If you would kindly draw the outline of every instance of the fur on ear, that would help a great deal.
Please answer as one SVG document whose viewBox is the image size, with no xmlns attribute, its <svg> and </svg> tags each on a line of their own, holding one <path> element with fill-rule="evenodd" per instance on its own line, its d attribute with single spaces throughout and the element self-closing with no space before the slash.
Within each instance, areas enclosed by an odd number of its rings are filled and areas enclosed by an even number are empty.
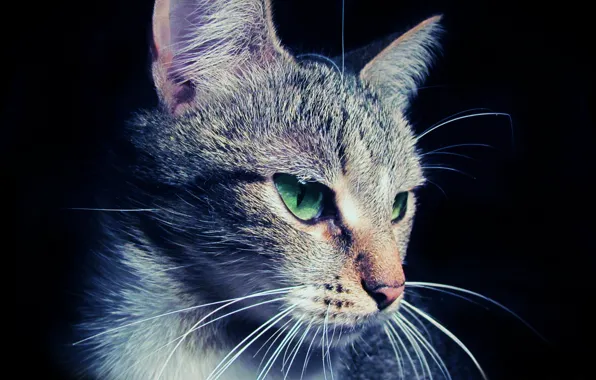
<svg viewBox="0 0 596 380">
<path fill-rule="evenodd" d="M 359 75 L 360 79 L 377 90 L 383 99 L 393 106 L 400 108 L 406 106 L 410 98 L 415 95 L 418 85 L 424 80 L 433 57 L 433 51 L 439 48 L 439 44 L 437 38 L 442 29 L 439 23 L 442 16 L 435 16 L 424 21 L 397 38 L 362 68 Z"/>
<path fill-rule="evenodd" d="M 270 0 L 156 0 L 153 17 L 153 62 L 152 69 L 154 81 L 161 101 L 172 114 L 179 114 L 191 105 L 196 97 L 213 90 L 223 91 L 232 89 L 247 68 L 254 64 L 263 66 L 279 59 L 291 60 L 290 55 L 282 48 L 273 26 Z"/>
</svg>

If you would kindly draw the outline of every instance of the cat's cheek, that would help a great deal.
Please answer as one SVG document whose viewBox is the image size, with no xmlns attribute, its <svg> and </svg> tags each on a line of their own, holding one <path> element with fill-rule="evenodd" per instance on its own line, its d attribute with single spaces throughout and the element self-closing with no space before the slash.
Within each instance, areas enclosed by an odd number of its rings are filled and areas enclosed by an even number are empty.
<svg viewBox="0 0 596 380">
<path fill-rule="evenodd" d="M 406 255 L 407 249 L 410 239 L 410 235 L 412 230 L 413 222 L 413 215 L 411 216 L 407 216 L 401 221 L 397 224 L 393 226 L 393 232 L 398 249 L 400 257 L 402 261 L 404 260 Z"/>
</svg>

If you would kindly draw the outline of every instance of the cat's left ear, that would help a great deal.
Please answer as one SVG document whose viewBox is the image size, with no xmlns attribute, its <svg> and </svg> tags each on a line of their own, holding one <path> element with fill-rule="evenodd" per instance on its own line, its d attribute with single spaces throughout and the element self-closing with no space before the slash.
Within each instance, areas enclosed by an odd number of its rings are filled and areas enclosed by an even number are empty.
<svg viewBox="0 0 596 380">
<path fill-rule="evenodd" d="M 233 91 L 234 87 L 255 67 L 265 67 L 279 60 L 292 60 L 291 56 L 283 48 L 276 34 L 272 19 L 271 0 L 155 0 L 153 19 L 153 77 L 161 102 L 170 113 L 179 114 L 197 100 L 221 91 Z"/>
<path fill-rule="evenodd" d="M 395 40 L 364 66 L 359 75 L 361 80 L 373 87 L 386 102 L 392 106 L 402 109 L 408 104 L 408 100 L 415 94 L 418 86 L 426 76 L 433 57 L 433 51 L 439 48 L 438 37 L 442 29 L 439 23 L 441 16 L 435 16 L 424 21 L 408 31 Z"/>
</svg>

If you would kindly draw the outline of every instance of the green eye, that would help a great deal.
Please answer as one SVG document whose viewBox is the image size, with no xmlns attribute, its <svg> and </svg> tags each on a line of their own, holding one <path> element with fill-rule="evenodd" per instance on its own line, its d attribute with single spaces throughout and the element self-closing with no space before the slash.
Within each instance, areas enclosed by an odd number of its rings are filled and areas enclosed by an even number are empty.
<svg viewBox="0 0 596 380">
<path fill-rule="evenodd" d="M 313 182 L 302 183 L 297 177 L 286 174 L 276 174 L 274 177 L 274 182 L 281 197 L 287 207 L 297 218 L 307 221 L 319 217 L 323 209 L 323 185 Z"/>
<path fill-rule="evenodd" d="M 393 205 L 392 218 L 392 222 L 397 222 L 403 218 L 405 214 L 407 207 L 408 192 L 401 192 L 396 195 Z"/>
</svg>

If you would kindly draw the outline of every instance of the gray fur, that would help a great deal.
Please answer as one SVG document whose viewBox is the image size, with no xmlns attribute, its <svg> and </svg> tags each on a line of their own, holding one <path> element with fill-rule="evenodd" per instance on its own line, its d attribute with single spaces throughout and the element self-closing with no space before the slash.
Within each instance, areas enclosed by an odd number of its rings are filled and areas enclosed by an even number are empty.
<svg viewBox="0 0 596 380">
<path fill-rule="evenodd" d="M 397 378 L 395 356 L 386 356 L 391 347 L 379 329 L 391 315 L 371 312 L 377 306 L 359 285 L 339 272 L 357 256 L 349 228 L 346 237 L 329 240 L 317 238 L 288 213 L 276 192 L 271 179 L 274 173 L 290 173 L 351 195 L 358 208 L 358 222 L 365 224 L 371 240 L 369 247 L 395 247 L 404 259 L 415 210 L 415 199 L 412 192 L 405 217 L 397 226 L 390 223 L 393 198 L 400 191 L 411 191 L 424 182 L 416 140 L 404 116 L 407 100 L 428 66 L 437 19 L 367 65 L 360 75 L 342 74 L 318 62 L 296 63 L 279 44 L 272 28 L 268 3 L 258 0 L 198 1 L 172 4 L 172 21 L 181 19 L 180 9 L 190 15 L 172 34 L 172 46 L 159 45 L 154 66 L 156 85 L 165 108 L 140 113 L 131 121 L 130 136 L 141 158 L 129 169 L 132 187 L 127 195 L 129 206 L 156 210 L 110 217 L 105 223 L 104 249 L 94 252 L 96 273 L 90 278 L 83 323 L 77 328 L 82 338 L 103 333 L 81 344 L 82 372 L 99 379 L 153 379 L 159 374 L 173 346 L 160 350 L 163 345 L 180 336 L 215 307 L 176 313 L 116 330 L 110 330 L 128 323 L 193 306 L 289 286 L 305 286 L 282 296 L 283 302 L 269 304 L 234 315 L 188 335 L 165 367 L 161 379 L 205 378 L 218 362 L 249 332 L 289 305 L 298 305 L 289 318 L 311 320 L 315 329 L 325 324 L 324 312 L 332 309 L 332 321 L 356 332 L 369 328 L 375 333 L 361 335 L 372 343 L 378 356 L 369 361 L 348 351 L 350 338 L 330 350 L 340 378 L 369 379 Z M 250 356 L 260 345 L 256 343 L 222 378 L 237 379 L 255 376 L 259 360 Z M 185 99 L 169 96 L 168 86 L 187 86 L 194 94 Z M 322 378 L 321 357 L 309 365 L 307 378 Z M 304 358 L 302 349 L 293 370 L 289 378 L 299 378 Z M 173 62 L 159 60 L 165 49 L 174 49 Z M 280 378 L 280 372 L 274 368 L 268 378 Z M 255 300 L 238 303 L 245 307 Z"/>
</svg>

